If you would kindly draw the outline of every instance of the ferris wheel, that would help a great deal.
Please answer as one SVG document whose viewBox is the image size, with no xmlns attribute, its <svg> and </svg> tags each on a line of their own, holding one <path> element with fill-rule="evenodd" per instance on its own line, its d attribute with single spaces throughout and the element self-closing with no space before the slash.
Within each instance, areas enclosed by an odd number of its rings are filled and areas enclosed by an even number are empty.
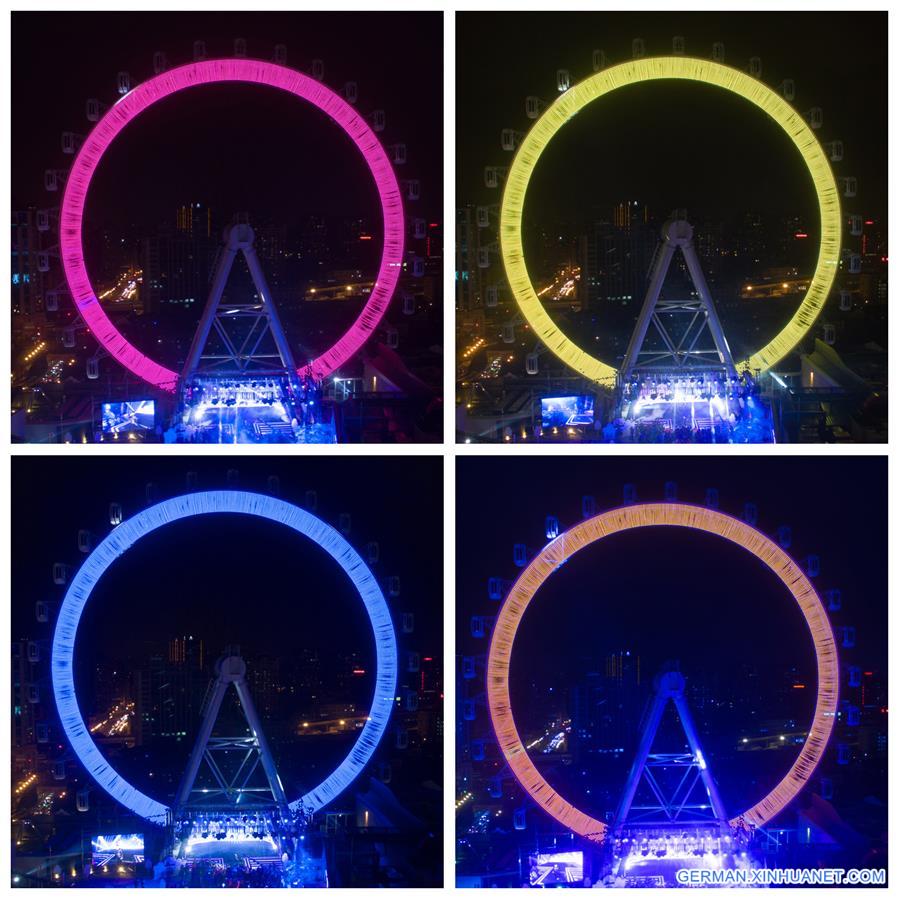
<svg viewBox="0 0 900 900">
<path fill-rule="evenodd" d="M 583 521 L 564 531 L 555 517 L 546 517 L 547 544 L 529 558 L 524 544 L 514 547 L 515 562 L 523 571 L 511 585 L 496 577 L 489 580 L 489 596 L 503 600 L 496 618 L 473 617 L 473 635 L 491 635 L 485 661 L 485 700 L 497 749 L 508 771 L 535 805 L 576 835 L 601 843 L 611 835 L 611 826 L 593 813 L 579 808 L 554 788 L 533 760 L 520 735 L 511 701 L 509 680 L 517 633 L 530 603 L 538 601 L 541 588 L 563 564 L 580 551 L 607 538 L 637 529 L 666 527 L 693 530 L 727 541 L 752 555 L 778 578 L 803 616 L 813 643 L 816 661 L 815 710 L 796 759 L 774 788 L 743 811 L 721 821 L 734 829 L 753 829 L 764 825 L 789 805 L 813 776 L 829 744 L 838 714 L 842 671 L 829 611 L 840 609 L 840 592 L 828 591 L 824 603 L 811 580 L 819 573 L 819 558 L 808 557 L 804 566 L 785 552 L 791 544 L 791 530 L 783 525 L 775 541 L 756 528 L 756 506 L 748 504 L 742 519 L 718 511 L 718 492 L 709 493 L 706 507 L 674 500 L 675 486 L 666 485 L 670 499 L 656 503 L 637 503 L 633 489 L 626 489 L 626 506 L 597 514 L 592 498 L 584 498 Z M 698 745 L 693 763 L 707 782 L 711 779 Z M 841 645 L 848 648 L 855 644 L 855 630 L 841 629 Z M 464 678 L 475 678 L 475 662 L 470 658 L 464 661 Z M 848 687 L 860 684 L 856 667 L 847 668 Z M 471 721 L 476 718 L 474 701 L 470 701 L 463 718 Z M 515 828 L 525 829 L 524 811 L 516 811 Z M 484 760 L 484 740 L 472 756 Z M 721 808 L 721 801 L 712 790 L 711 801 Z M 652 741 L 652 734 L 643 747 L 645 758 Z M 634 793 L 634 784 L 630 776 L 626 792 Z M 697 742 L 686 729 L 692 748 Z M 838 763 L 845 747 L 839 744 Z"/>
<path fill-rule="evenodd" d="M 357 108 L 360 94 L 357 82 L 347 82 L 339 91 L 326 86 L 324 61 L 315 59 L 305 72 L 287 66 L 287 47 L 277 44 L 270 60 L 249 58 L 245 39 L 236 39 L 233 58 L 208 58 L 205 41 L 194 41 L 192 62 L 171 67 L 166 54 L 158 50 L 153 57 L 153 77 L 135 84 L 127 71 L 117 73 L 118 100 L 108 108 L 95 98 L 87 101 L 87 119 L 94 125 L 86 137 L 65 131 L 62 136 L 63 154 L 73 157 L 70 168 L 45 171 L 45 189 L 62 194 L 60 206 L 40 211 L 39 226 L 42 231 L 59 230 L 59 245 L 42 254 L 41 271 L 51 271 L 53 260 L 60 261 L 62 278 L 58 287 L 46 294 L 46 309 L 56 311 L 62 294 L 71 297 L 78 316 L 63 329 L 63 345 L 74 348 L 76 331 L 87 328 L 101 347 L 87 362 L 87 378 L 99 379 L 101 357 L 108 356 L 152 387 L 173 394 L 196 372 L 203 342 L 195 338 L 184 372 L 177 372 L 135 347 L 109 317 L 86 268 L 83 236 L 85 209 L 91 184 L 102 159 L 117 137 L 147 109 L 171 96 L 205 85 L 233 83 L 256 84 L 287 93 L 323 112 L 355 145 L 377 189 L 383 224 L 383 243 L 378 272 L 364 305 L 350 326 L 336 341 L 313 358 L 295 359 L 278 319 L 272 298 L 252 251 L 252 230 L 245 225 L 239 234 L 228 234 L 222 283 L 212 291 L 197 334 L 205 339 L 216 319 L 221 291 L 233 257 L 240 249 L 247 257 L 260 300 L 251 312 L 264 319 L 272 334 L 284 375 L 322 380 L 351 359 L 381 326 L 404 269 L 404 251 L 408 224 L 414 237 L 425 238 L 425 219 L 414 218 L 407 222 L 404 204 L 420 199 L 421 185 L 417 178 L 399 179 L 395 169 L 408 162 L 405 143 L 383 144 L 379 136 L 387 129 L 385 110 L 376 108 L 366 115 Z M 231 354 L 238 369 L 252 375 L 253 355 L 240 347 Z M 413 277 L 424 275 L 424 261 L 416 256 L 409 267 Z M 403 297 L 403 314 L 416 312 L 412 295 Z M 387 344 L 397 346 L 397 329 L 387 329 Z"/>
<path fill-rule="evenodd" d="M 394 623 L 386 597 L 399 595 L 399 578 L 391 575 L 384 589 L 369 566 L 379 558 L 377 544 L 368 545 L 365 560 L 346 539 L 349 523 L 342 514 L 340 528 L 332 527 L 310 511 L 270 495 L 238 490 L 215 490 L 190 493 L 155 503 L 126 520 L 118 503 L 111 506 L 110 519 L 115 528 L 93 548 L 88 532 L 79 532 L 79 544 L 89 555 L 69 582 L 65 565 L 54 565 L 54 581 L 68 584 L 54 627 L 50 658 L 53 694 L 62 727 L 79 762 L 103 790 L 132 813 L 160 826 L 170 824 L 190 795 L 200 758 L 208 751 L 209 734 L 199 736 L 191 764 L 191 777 L 184 780 L 175 806 L 147 794 L 119 774 L 100 750 L 83 718 L 76 693 L 74 666 L 78 628 L 91 594 L 111 565 L 143 538 L 174 523 L 212 515 L 233 514 L 267 520 L 287 528 L 324 550 L 348 577 L 366 611 L 375 644 L 376 668 L 373 696 L 365 721 L 347 755 L 328 776 L 297 799 L 286 798 L 254 712 L 248 716 L 259 756 L 272 788 L 273 799 L 286 811 L 308 817 L 329 804 L 347 788 L 368 765 L 385 734 L 395 703 L 400 660 Z M 217 684 L 219 704 L 228 685 L 235 684 L 243 706 L 246 696 L 243 661 L 233 655 L 222 662 Z M 413 632 L 412 613 L 403 613 L 402 632 Z M 406 747 L 406 734 L 398 729 L 396 747 Z M 410 668 L 419 655 L 410 653 L 405 670 Z M 43 621 L 50 619 L 44 603 Z M 214 716 L 208 723 L 211 732 Z"/>
<path fill-rule="evenodd" d="M 613 388 L 623 374 L 617 366 L 594 355 L 562 330 L 546 309 L 530 278 L 523 248 L 522 221 L 528 186 L 543 152 L 560 130 L 582 110 L 625 87 L 671 79 L 712 85 L 764 112 L 780 127 L 798 151 L 811 178 L 820 219 L 820 234 L 815 269 L 800 303 L 790 319 L 772 339 L 740 360 L 724 359 L 730 369 L 760 373 L 768 371 L 792 351 L 812 329 L 826 305 L 842 265 L 850 275 L 861 271 L 861 255 L 841 246 L 845 225 L 840 198 L 856 198 L 859 183 L 855 176 L 837 177 L 832 166 L 845 158 L 842 140 L 819 141 L 824 119 L 821 106 L 802 113 L 792 106 L 798 93 L 793 79 L 784 79 L 776 89 L 763 82 L 761 58 L 751 57 L 746 71 L 725 64 L 725 47 L 720 41 L 713 45 L 711 60 L 686 55 L 684 37 L 674 37 L 670 55 L 650 56 L 642 38 L 632 41 L 632 60 L 611 66 L 604 50 L 595 50 L 592 55 L 593 74 L 575 83 L 566 69 L 556 71 L 557 98 L 551 102 L 531 95 L 526 100 L 526 116 L 533 123 L 525 132 L 506 127 L 501 134 L 501 147 L 514 155 L 510 165 L 485 167 L 485 186 L 490 189 L 503 189 L 500 204 L 477 207 L 477 224 L 482 230 L 497 226 L 497 240 L 482 240 L 478 254 L 478 268 L 490 269 L 495 258 L 502 260 L 507 284 L 517 313 L 501 325 L 502 341 L 515 343 L 517 325 L 527 323 L 537 342 L 524 361 L 527 375 L 538 375 L 541 355 L 548 351 L 576 373 L 601 386 Z M 853 214 L 847 220 L 849 235 L 863 235 L 863 216 Z M 485 290 L 485 307 L 498 307 L 499 287 L 492 283 Z M 840 292 L 840 310 L 847 311 L 853 307 L 849 290 Z M 827 323 L 822 333 L 827 343 L 834 343 L 835 325 Z M 650 318 L 653 309 L 643 311 L 635 335 Z M 716 341 L 717 348 L 728 347 L 720 333 Z M 700 309 L 715 324 L 713 313 Z"/>
</svg>

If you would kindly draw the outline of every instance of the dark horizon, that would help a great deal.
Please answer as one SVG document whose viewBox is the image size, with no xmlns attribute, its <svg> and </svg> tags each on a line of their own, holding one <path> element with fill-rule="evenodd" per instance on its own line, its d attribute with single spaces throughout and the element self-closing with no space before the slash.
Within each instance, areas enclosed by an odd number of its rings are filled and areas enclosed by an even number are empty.
<svg viewBox="0 0 900 900">
<path fill-rule="evenodd" d="M 710 58 L 713 41 L 725 42 L 725 64 L 745 69 L 751 56 L 762 57 L 763 80 L 776 90 L 785 77 L 796 82 L 795 107 L 802 112 L 819 105 L 825 113 L 819 139 L 844 141 L 844 162 L 836 164 L 837 175 L 855 175 L 859 181 L 858 199 L 845 202 L 847 213 L 863 209 L 875 219 L 886 217 L 887 159 L 887 35 L 883 13 L 678 13 L 572 12 L 565 15 L 496 13 L 460 14 L 458 28 L 457 132 L 464 135 L 457 157 L 458 204 L 499 202 L 500 192 L 484 188 L 483 167 L 508 165 L 512 156 L 500 148 L 500 131 L 504 126 L 526 132 L 532 123 L 525 116 L 525 96 L 534 94 L 550 102 L 556 95 L 556 69 L 569 69 L 573 85 L 592 73 L 591 51 L 605 49 L 611 65 L 631 59 L 631 39 L 642 36 L 648 56 L 670 53 L 673 35 L 686 37 L 686 55 Z M 638 200 L 662 217 L 675 207 L 687 207 L 696 220 L 727 218 L 736 210 L 802 217 L 818 227 L 815 199 L 801 158 L 781 129 L 748 103 L 705 85 L 660 83 L 627 87 L 582 112 L 557 135 L 537 165 L 525 212 L 548 226 L 583 223 L 622 200 Z"/>
<path fill-rule="evenodd" d="M 122 663 L 144 654 L 145 645 L 192 633 L 208 642 L 211 657 L 227 644 L 240 643 L 243 651 L 286 657 L 302 648 L 316 647 L 325 653 L 358 650 L 371 654 L 373 647 L 368 620 L 350 581 L 321 549 L 276 524 L 238 515 L 215 515 L 178 523 L 148 535 L 113 564 L 93 594 L 80 627 L 79 658 Z M 303 507 L 307 490 L 318 492 L 318 516 L 337 527 L 338 515 L 351 513 L 350 543 L 362 554 L 368 541 L 378 541 L 382 557 L 374 570 L 381 580 L 394 573 L 401 577 L 401 596 L 390 602 L 399 638 L 399 613 L 408 607 L 416 612 L 416 643 L 427 643 L 434 653 L 440 652 L 441 606 L 426 599 L 440 593 L 441 547 L 428 529 L 416 529 L 399 544 L 395 537 L 424 499 L 431 509 L 440 509 L 440 484 L 430 460 L 410 459 L 366 461 L 369 473 L 376 466 L 379 476 L 347 478 L 349 470 L 359 468 L 350 460 L 318 459 L 304 460 L 235 458 L 228 461 L 209 458 L 72 459 L 48 468 L 41 460 L 17 460 L 12 503 L 18 523 L 13 538 L 15 559 L 12 619 L 14 639 L 31 638 L 40 629 L 33 619 L 36 600 L 61 600 L 66 588 L 52 585 L 51 566 L 56 560 L 77 568 L 83 561 L 74 542 L 79 528 L 90 528 L 98 542 L 111 530 L 107 520 L 108 502 L 121 502 L 126 519 L 148 505 L 144 499 L 145 484 L 154 482 L 157 500 L 186 493 L 186 472 L 198 472 L 198 490 L 227 489 L 226 470 L 236 466 L 242 475 L 237 489 L 267 493 L 267 476 L 279 475 L 281 499 Z M 395 486 L 411 471 L 417 471 L 423 486 L 415 502 L 394 496 Z M 26 509 L 42 510 L 43 516 L 25 516 Z M 238 551 L 245 562 L 235 566 Z"/>
<path fill-rule="evenodd" d="M 409 162 L 398 168 L 398 178 L 417 178 L 422 182 L 421 216 L 439 216 L 441 208 L 442 143 L 442 93 L 434 87 L 440 76 L 441 15 L 393 13 L 14 13 L 13 19 L 14 122 L 12 144 L 13 208 L 47 205 L 42 173 L 48 168 L 64 168 L 68 161 L 59 148 L 62 131 L 86 134 L 85 101 L 93 96 L 110 106 L 115 100 L 115 73 L 129 70 L 133 83 L 152 77 L 153 52 L 165 51 L 170 68 L 191 61 L 193 40 L 206 40 L 208 57 L 233 55 L 233 39 L 246 38 L 248 58 L 271 59 L 275 43 L 287 45 L 289 66 L 308 71 L 313 59 L 325 60 L 325 84 L 339 91 L 348 80 L 359 83 L 359 111 L 386 110 L 385 144 L 406 143 Z M 366 219 L 380 227 L 380 210 L 373 181 L 356 148 L 326 116 L 286 94 L 256 85 L 210 85 L 169 98 L 142 114 L 110 148 L 92 184 L 87 213 L 119 234 L 131 229 L 150 230 L 173 220 L 175 208 L 186 202 L 204 202 L 229 221 L 233 214 L 250 211 L 258 220 L 289 224 L 314 213 Z"/>
<path fill-rule="evenodd" d="M 746 501 L 757 504 L 759 530 L 773 537 L 782 523 L 791 526 L 793 543 L 788 552 L 799 561 L 811 554 L 820 556 L 822 571 L 813 581 L 820 594 L 833 587 L 843 590 L 844 606 L 833 622 L 857 627 L 857 655 L 868 657 L 871 666 L 887 666 L 884 626 L 886 590 L 885 504 L 874 505 L 885 489 L 885 460 L 873 458 L 784 457 L 761 459 L 742 456 L 732 461 L 719 457 L 672 459 L 612 457 L 603 460 L 571 459 L 557 472 L 549 459 L 461 460 L 457 494 L 457 555 L 459 652 L 486 652 L 486 643 L 468 637 L 471 615 L 495 615 L 500 604 L 487 598 L 487 579 L 493 575 L 513 582 L 520 571 L 512 562 L 513 544 L 525 543 L 531 557 L 547 542 L 543 530 L 546 515 L 557 515 L 562 531 L 581 520 L 581 496 L 594 495 L 598 512 L 621 506 L 623 484 L 635 484 L 639 502 L 662 501 L 665 481 L 676 481 L 679 501 L 703 506 L 708 486 L 720 490 L 719 510 L 740 518 Z M 807 628 L 781 582 L 746 552 L 714 537 L 655 527 L 621 535 L 582 551 L 542 588 L 522 623 L 518 661 L 524 677 L 560 680 L 583 659 L 617 647 L 624 650 L 637 639 L 660 662 L 680 658 L 684 666 L 712 673 L 720 666 L 738 665 L 742 653 L 747 663 L 776 659 L 814 668 Z M 465 527 L 472 509 L 492 509 L 490 539 Z M 509 485 L 528 485 L 527 491 L 511 490 Z M 578 616 L 560 616 L 566 607 Z M 665 623 L 648 630 L 649 622 Z"/>
</svg>

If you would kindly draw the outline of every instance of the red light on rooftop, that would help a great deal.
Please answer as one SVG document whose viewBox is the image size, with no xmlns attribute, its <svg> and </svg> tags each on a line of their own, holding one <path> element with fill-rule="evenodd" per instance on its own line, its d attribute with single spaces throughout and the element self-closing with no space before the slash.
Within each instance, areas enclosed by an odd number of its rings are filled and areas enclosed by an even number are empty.
<svg viewBox="0 0 900 900">
<path fill-rule="evenodd" d="M 360 241 L 368 241 L 372 240 L 372 236 L 370 235 L 360 235 L 359 238 Z"/>
<path fill-rule="evenodd" d="M 804 684 L 794 684 L 793 687 L 795 689 L 805 689 L 806 685 Z"/>
<path fill-rule="evenodd" d="M 795 239 L 804 239 L 808 238 L 808 234 L 803 232 L 798 232 L 796 233 L 795 234 Z"/>
<path fill-rule="evenodd" d="M 866 676 L 873 676 L 875 672 L 871 671 L 865 671 L 862 673 Z"/>
<path fill-rule="evenodd" d="M 366 673 L 364 669 L 353 669 L 352 672 L 353 675 L 357 676 L 361 675 L 365 675 Z"/>
<path fill-rule="evenodd" d="M 865 220 L 864 224 L 867 225 L 875 225 L 874 220 L 868 219 L 870 220 Z"/>
<path fill-rule="evenodd" d="M 428 662 L 433 661 L 433 658 L 431 657 L 423 657 L 423 661 L 424 661 Z"/>
</svg>

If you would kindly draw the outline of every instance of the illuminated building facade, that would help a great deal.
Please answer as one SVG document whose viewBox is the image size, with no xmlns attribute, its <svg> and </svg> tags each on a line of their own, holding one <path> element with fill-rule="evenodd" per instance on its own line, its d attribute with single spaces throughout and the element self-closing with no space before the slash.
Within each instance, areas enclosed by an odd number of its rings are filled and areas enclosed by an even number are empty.
<svg viewBox="0 0 900 900">
<path fill-rule="evenodd" d="M 176 229 L 178 233 L 186 234 L 193 237 L 209 239 L 213 236 L 212 212 L 208 206 L 198 202 L 194 202 L 179 207 L 176 214 Z"/>
<path fill-rule="evenodd" d="M 202 639 L 191 636 L 183 636 L 170 639 L 168 651 L 168 660 L 170 664 L 181 665 L 202 669 L 204 668 L 204 644 Z"/>
</svg>

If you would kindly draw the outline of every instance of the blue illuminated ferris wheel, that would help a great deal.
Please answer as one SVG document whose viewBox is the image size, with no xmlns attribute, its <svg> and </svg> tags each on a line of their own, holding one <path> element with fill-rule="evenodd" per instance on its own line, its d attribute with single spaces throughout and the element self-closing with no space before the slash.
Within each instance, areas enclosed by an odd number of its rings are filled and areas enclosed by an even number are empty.
<svg viewBox="0 0 900 900">
<path fill-rule="evenodd" d="M 222 513 L 254 516 L 283 525 L 322 548 L 341 568 L 353 584 L 367 612 L 376 648 L 376 673 L 374 694 L 367 719 L 349 753 L 331 774 L 304 795 L 288 803 L 291 811 L 310 815 L 326 806 L 349 786 L 369 762 L 384 735 L 394 703 L 398 673 L 398 653 L 394 626 L 385 596 L 370 567 L 339 531 L 304 509 L 268 495 L 236 490 L 218 490 L 186 494 L 160 502 L 117 524 L 113 531 L 93 549 L 70 583 L 59 612 L 53 637 L 51 662 L 53 691 L 60 719 L 74 752 L 95 781 L 113 798 L 140 817 L 162 826 L 172 821 L 173 808 L 139 790 L 115 770 L 97 746 L 79 708 L 74 679 L 74 659 L 79 622 L 92 591 L 115 560 L 151 532 L 192 517 Z"/>
</svg>

